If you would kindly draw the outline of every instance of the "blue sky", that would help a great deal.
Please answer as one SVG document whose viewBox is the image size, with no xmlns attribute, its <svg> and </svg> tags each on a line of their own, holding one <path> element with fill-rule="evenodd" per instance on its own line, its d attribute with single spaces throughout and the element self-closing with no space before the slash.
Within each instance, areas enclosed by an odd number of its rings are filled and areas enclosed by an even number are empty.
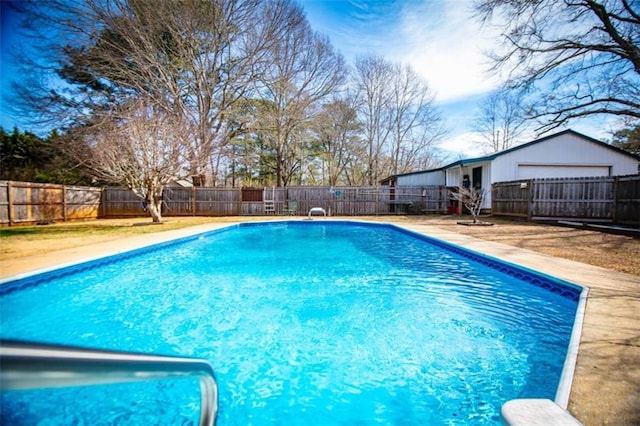
<svg viewBox="0 0 640 426">
<path fill-rule="evenodd" d="M 497 29 L 487 26 L 483 27 L 473 16 L 472 0 L 300 0 L 314 29 L 327 35 L 335 47 L 341 51 L 351 64 L 358 55 L 372 53 L 379 54 L 390 60 L 411 65 L 427 81 L 436 95 L 437 102 L 450 133 L 439 146 L 452 157 L 464 156 L 471 157 L 484 154 L 483 148 L 473 142 L 480 139 L 472 130 L 472 123 L 476 116 L 479 106 L 489 92 L 499 86 L 504 77 L 488 72 L 490 65 L 485 54 L 495 46 L 501 36 Z M 570 128 L 605 141 L 610 137 L 612 120 L 599 118 L 573 122 Z"/>
<path fill-rule="evenodd" d="M 13 81 L 19 77 L 15 71 L 15 56 L 24 55 L 28 45 L 21 40 L 18 34 L 18 28 L 19 22 L 15 12 L 10 5 L 14 1 L 0 0 L 0 125 L 7 131 L 12 131 L 14 126 L 18 126 L 21 130 L 29 130 L 39 134 L 44 134 L 48 133 L 48 129 L 38 129 L 28 125 L 11 108 L 14 102 L 14 96 L 11 86 Z"/>
<path fill-rule="evenodd" d="M 313 28 L 327 35 L 335 46 L 342 52 L 351 64 L 358 55 L 376 53 L 392 61 L 411 65 L 427 81 L 436 95 L 437 102 L 450 133 L 440 146 L 453 154 L 480 155 L 481 151 L 472 142 L 476 137 L 471 134 L 470 125 L 474 118 L 477 106 L 487 92 L 498 86 L 500 78 L 487 75 L 488 62 L 484 54 L 496 41 L 496 34 L 487 29 L 481 29 L 480 24 L 472 18 L 471 0 L 373 0 L 301 0 Z"/>
<path fill-rule="evenodd" d="M 487 74 L 488 64 L 485 54 L 496 42 L 499 33 L 489 28 L 482 28 L 472 15 L 472 0 L 298 0 L 305 10 L 312 27 L 327 36 L 335 47 L 342 52 L 350 65 L 358 55 L 374 53 L 392 61 L 411 65 L 427 81 L 436 95 L 437 105 L 440 109 L 450 132 L 441 145 L 442 150 L 454 160 L 461 156 L 477 156 L 485 153 L 473 141 L 479 138 L 471 132 L 471 125 L 479 105 L 488 92 L 499 84 L 500 76 Z M 0 0 L 2 4 L 2 38 L 0 45 L 2 52 L 0 75 L 1 82 L 0 123 L 6 130 L 11 130 L 16 123 L 20 128 L 38 132 L 39 129 L 28 128 L 8 110 L 11 100 L 9 80 L 14 77 L 7 52 L 11 45 L 24 50 L 15 34 L 16 24 L 11 19 L 6 0 Z M 603 122 L 591 121 L 571 124 L 574 129 L 597 138 L 606 139 L 610 130 Z"/>
<path fill-rule="evenodd" d="M 9 56 L 9 51 L 15 39 L 14 35 L 16 30 L 8 2 L 0 0 L 0 124 L 6 130 L 11 130 L 17 120 L 9 113 L 9 103 L 11 102 L 10 93 L 10 77 L 13 78 L 13 74 Z"/>
<path fill-rule="evenodd" d="M 471 1 L 463 0 L 438 1 L 434 0 L 301 0 L 313 28 L 329 37 L 334 45 L 350 60 L 361 54 L 377 53 L 395 62 L 409 63 L 431 83 L 441 100 L 449 102 L 491 89 L 498 80 L 485 76 L 486 60 L 481 51 L 491 46 L 495 38 L 489 37 L 488 30 L 481 30 L 479 24 L 472 18 Z"/>
</svg>

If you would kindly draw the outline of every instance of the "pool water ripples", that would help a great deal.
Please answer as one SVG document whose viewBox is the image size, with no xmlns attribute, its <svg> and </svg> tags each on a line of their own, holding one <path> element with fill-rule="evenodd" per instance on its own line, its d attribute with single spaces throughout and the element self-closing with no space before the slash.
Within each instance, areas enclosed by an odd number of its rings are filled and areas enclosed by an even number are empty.
<svg viewBox="0 0 640 426">
<path fill-rule="evenodd" d="M 220 387 L 220 410 L 217 425 L 310 424 L 500 424 L 499 409 L 506 400 L 522 397 L 553 398 L 561 375 L 577 302 L 541 288 L 390 227 L 312 221 L 270 225 L 246 225 L 149 252 L 2 295 L 2 337 L 123 350 L 202 357 L 212 361 Z M 192 424 L 199 412 L 197 386 L 179 381 L 168 386 L 164 383 L 136 384 L 142 399 L 152 399 L 165 412 L 157 424 Z M 27 425 L 37 418 L 46 418 L 62 397 L 58 390 L 4 392 L 2 420 L 22 418 Z M 124 390 L 106 416 L 123 424 L 144 424 L 145 409 L 136 413 L 139 398 Z M 77 423 L 108 424 L 100 409 L 80 409 L 65 415 L 65 423 L 52 420 L 49 424 Z M 107 386 L 99 386 L 94 406 L 98 407 L 113 396 Z M 64 395 L 85 394 L 87 390 L 65 390 Z"/>
</svg>

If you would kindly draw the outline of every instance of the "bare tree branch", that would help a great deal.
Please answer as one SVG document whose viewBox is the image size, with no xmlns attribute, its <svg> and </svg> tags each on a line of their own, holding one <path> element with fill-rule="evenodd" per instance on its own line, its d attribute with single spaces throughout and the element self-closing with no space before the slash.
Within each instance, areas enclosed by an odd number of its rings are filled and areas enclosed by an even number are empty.
<svg viewBox="0 0 640 426">
<path fill-rule="evenodd" d="M 521 138 L 529 128 L 529 123 L 525 117 L 525 111 L 522 105 L 522 99 L 515 93 L 510 92 L 506 89 L 499 89 L 490 94 L 482 105 L 473 125 L 474 130 L 479 133 L 482 138 L 480 142 L 483 145 L 491 152 L 497 152 L 505 150 L 517 145 Z"/>
<path fill-rule="evenodd" d="M 91 150 L 83 153 L 86 165 L 92 170 L 96 177 L 128 187 L 144 202 L 155 222 L 161 222 L 161 207 L 163 190 L 166 185 L 179 179 L 187 174 L 189 166 L 185 141 L 187 136 L 179 116 L 168 115 L 162 110 L 140 99 L 118 108 L 118 113 L 109 116 L 110 121 L 97 126 L 92 126 L 84 137 Z"/>
<path fill-rule="evenodd" d="M 374 186 L 382 176 L 412 171 L 434 165 L 434 145 L 445 133 L 440 115 L 434 105 L 434 96 L 427 83 L 417 75 L 411 67 L 392 63 L 380 57 L 374 56 L 364 56 L 357 59 L 354 75 L 354 85 L 359 97 L 359 116 L 363 130 L 363 136 L 366 146 L 365 156 L 362 160 L 367 167 L 367 184 Z"/>
<path fill-rule="evenodd" d="M 517 0 L 481 0 L 476 3 L 476 11 L 485 24 L 494 22 L 502 28 L 503 42 L 500 48 L 490 54 L 495 69 L 508 72 L 510 79 L 509 85 L 526 95 L 529 117 L 541 121 L 541 127 L 537 130 L 545 131 L 562 125 L 573 118 L 603 114 L 636 117 L 640 107 L 640 22 L 637 3 L 624 0 L 568 0 L 560 2 L 551 0 L 524 2 Z"/>
</svg>

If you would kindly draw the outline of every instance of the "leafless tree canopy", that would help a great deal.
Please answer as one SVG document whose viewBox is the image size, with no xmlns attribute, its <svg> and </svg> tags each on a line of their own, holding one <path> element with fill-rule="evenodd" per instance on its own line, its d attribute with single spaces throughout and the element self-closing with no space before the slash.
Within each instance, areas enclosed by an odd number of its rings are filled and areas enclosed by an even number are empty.
<svg viewBox="0 0 640 426">
<path fill-rule="evenodd" d="M 362 56 L 356 60 L 354 76 L 354 85 L 359 97 L 359 115 L 363 128 L 363 136 L 366 147 L 365 155 L 367 183 L 374 184 L 383 176 L 411 171 L 429 165 L 429 155 L 433 154 L 432 146 L 444 133 L 440 116 L 434 106 L 434 97 L 427 84 L 410 67 L 392 63 L 379 56 Z"/>
<path fill-rule="evenodd" d="M 476 9 L 484 22 L 498 25 L 504 34 L 501 48 L 493 52 L 491 57 L 495 65 L 494 69 L 509 73 L 511 87 L 522 90 L 532 99 L 528 112 L 531 117 L 541 120 L 543 131 L 559 126 L 574 118 L 597 114 L 609 114 L 640 119 L 640 7 L 637 1 L 623 0 L 547 0 L 531 1 L 509 0 L 481 0 L 476 2 Z"/>
<path fill-rule="evenodd" d="M 360 135 L 360 125 L 357 119 L 357 112 L 355 106 L 355 96 L 347 94 L 341 99 L 336 99 L 323 105 L 321 110 L 313 123 L 312 130 L 319 159 L 322 182 L 331 185 L 348 184 L 353 185 L 362 183 L 357 160 L 362 157 L 362 145 Z"/>
<path fill-rule="evenodd" d="M 288 31 L 289 22 L 281 19 L 284 10 L 291 6 L 288 1 L 238 0 L 214 0 L 201 2 L 128 0 L 88 1 L 53 1 L 46 2 L 32 2 L 29 8 L 33 36 L 53 56 L 47 63 L 67 84 L 52 87 L 49 81 L 39 81 L 44 87 L 29 82 L 21 87 L 22 98 L 52 120 L 62 121 L 69 117 L 75 127 L 80 123 L 96 123 L 96 115 L 109 115 L 119 105 L 141 95 L 169 114 L 181 114 L 183 124 L 191 130 L 187 144 L 191 175 L 200 176 L 209 166 L 218 164 L 215 158 L 229 138 L 231 130 L 225 117 L 234 104 L 245 97 L 253 82 L 269 63 L 269 54 L 277 38 Z M 37 28 L 47 28 L 48 34 L 38 33 Z M 55 38 L 51 36 L 51 27 L 58 30 Z M 69 40 L 68 44 L 60 44 L 58 40 Z"/>
<path fill-rule="evenodd" d="M 165 111 L 139 98 L 129 104 L 120 106 L 118 113 L 111 116 L 111 121 L 88 129 L 86 134 L 88 150 L 84 154 L 86 164 L 92 169 L 97 176 L 107 181 L 116 182 L 127 186 L 146 203 L 154 222 L 161 221 L 161 206 L 163 189 L 168 184 L 185 176 L 189 166 L 186 146 L 184 142 L 187 137 L 179 115 L 169 115 Z"/>
<path fill-rule="evenodd" d="M 256 95 L 260 101 L 256 110 L 249 130 L 259 135 L 273 153 L 271 167 L 275 173 L 277 186 L 287 185 L 303 165 L 305 154 L 305 143 L 308 143 L 308 132 L 312 118 L 319 108 L 321 101 L 339 88 L 345 81 L 346 69 L 342 55 L 336 52 L 328 40 L 311 29 L 300 7 L 292 5 L 286 12 L 287 32 L 281 35 L 268 51 L 269 64 L 256 83 Z"/>
<path fill-rule="evenodd" d="M 392 159 L 392 174 L 404 173 L 420 169 L 426 169 L 434 164 L 433 147 L 445 134 L 441 117 L 434 105 L 435 96 L 424 79 L 417 75 L 411 67 L 406 65 L 394 64 L 394 77 L 391 82 L 392 88 L 392 98 L 389 106 L 391 111 Z"/>
<path fill-rule="evenodd" d="M 473 128 L 481 137 L 480 143 L 491 152 L 499 152 L 510 148 L 521 142 L 520 138 L 528 131 L 529 123 L 525 116 L 525 112 L 522 105 L 523 99 L 515 92 L 511 92 L 507 90 L 496 90 L 490 94 L 486 100 L 482 104 L 473 124 Z"/>
<path fill-rule="evenodd" d="M 229 175 L 234 185 L 257 180 L 263 184 L 287 185 L 292 182 L 375 184 L 384 176 L 433 166 L 434 143 L 443 133 L 428 85 L 410 68 L 375 57 L 359 59 L 352 83 L 355 97 L 341 96 L 349 74 L 341 54 L 334 49 L 327 38 L 312 30 L 301 7 L 293 0 L 157 0 L 26 0 L 21 6 L 29 16 L 24 28 L 42 55 L 24 59 L 25 72 L 17 87 L 24 107 L 59 127 L 74 130 L 89 142 L 88 135 L 95 136 L 94 145 L 104 147 L 103 161 L 92 164 L 98 176 L 126 183 L 137 191 L 144 186 L 116 170 L 106 157 L 116 158 L 119 149 L 125 159 L 137 154 L 137 166 L 148 164 L 141 150 L 127 147 L 132 143 L 147 144 L 155 137 L 163 144 L 170 139 L 180 144 L 180 176 L 191 176 L 196 184 L 228 183 Z M 160 168 L 169 177 L 176 178 L 177 171 Z M 146 134 L 141 123 L 144 117 L 150 124 Z M 149 200 L 149 185 L 139 195 Z M 170 126 L 180 126 L 169 139 Z"/>
</svg>

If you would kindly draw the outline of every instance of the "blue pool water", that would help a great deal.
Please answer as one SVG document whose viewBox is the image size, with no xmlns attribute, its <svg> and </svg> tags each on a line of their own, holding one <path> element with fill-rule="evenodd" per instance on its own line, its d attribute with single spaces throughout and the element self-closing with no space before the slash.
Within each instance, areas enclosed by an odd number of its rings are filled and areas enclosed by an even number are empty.
<svg viewBox="0 0 640 426">
<path fill-rule="evenodd" d="M 301 221 L 264 224 L 245 224 L 86 265 L 1 285 L 1 338 L 204 358 L 214 365 L 220 390 L 218 425 L 373 425 L 500 424 L 500 405 L 513 398 L 555 398 L 575 317 L 579 290 L 517 268 L 391 226 L 340 222 Z M 73 388 L 2 392 L 2 424 L 167 424 L 198 424 L 199 392 L 196 381 L 180 380 Z"/>
</svg>

